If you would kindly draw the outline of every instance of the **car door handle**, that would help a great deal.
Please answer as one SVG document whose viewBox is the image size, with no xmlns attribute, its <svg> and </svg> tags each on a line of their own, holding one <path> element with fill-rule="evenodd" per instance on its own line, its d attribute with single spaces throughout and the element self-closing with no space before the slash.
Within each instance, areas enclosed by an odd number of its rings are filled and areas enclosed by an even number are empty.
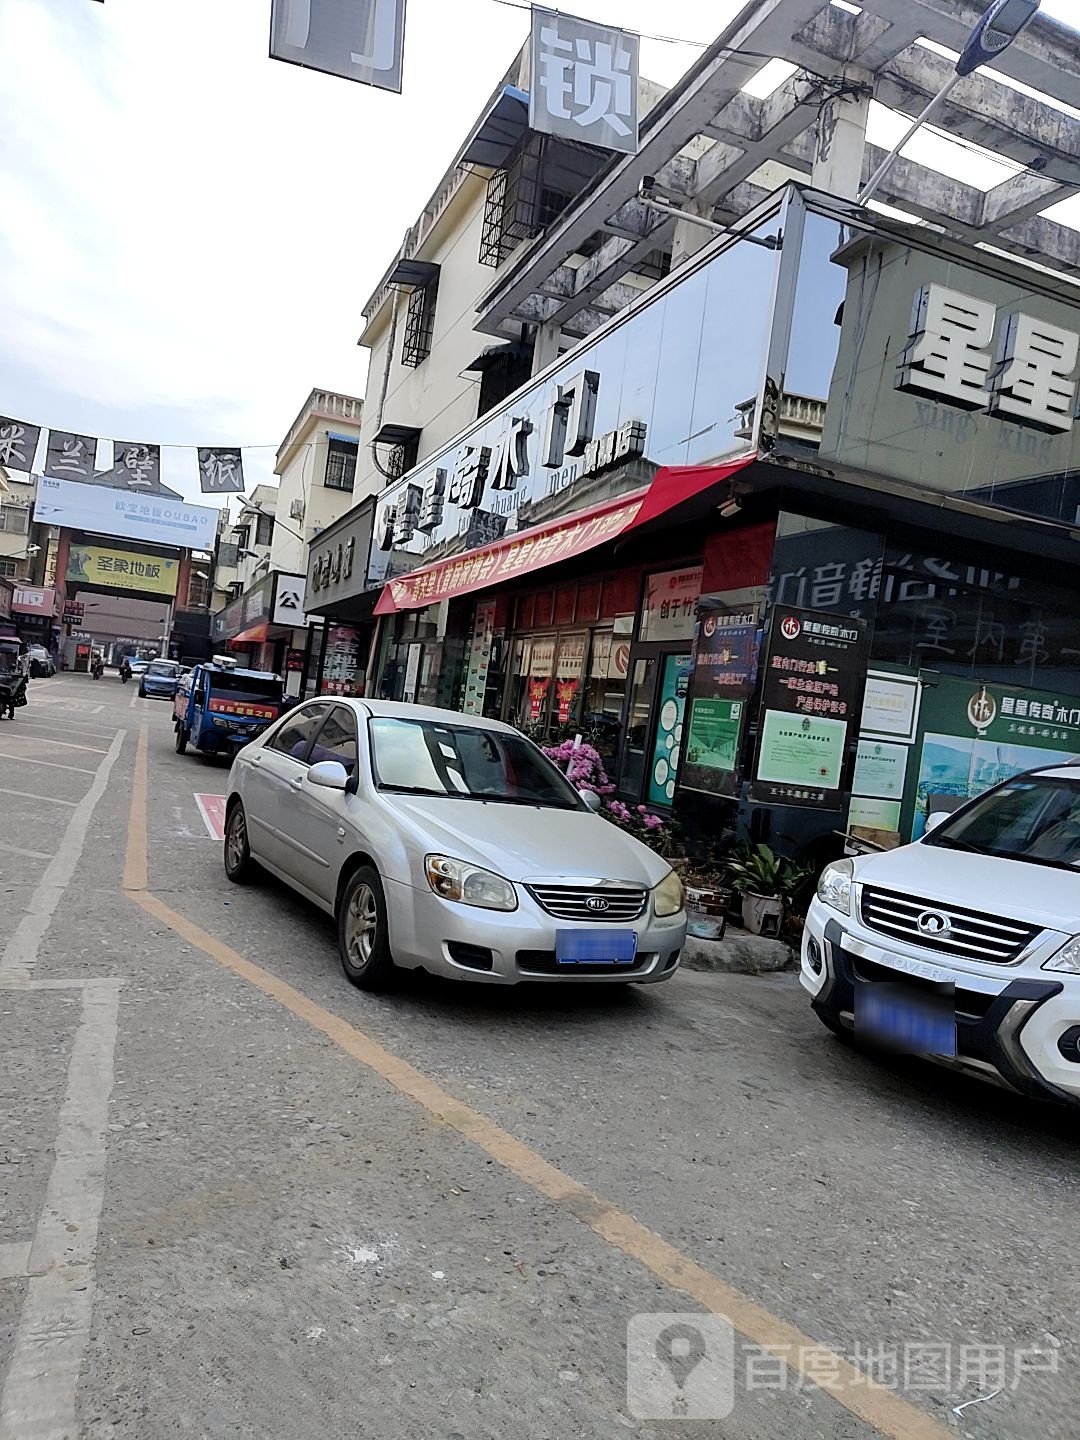
<svg viewBox="0 0 1080 1440">
<path fill-rule="evenodd" d="M 294 788 L 300 789 L 303 784 L 304 776 L 300 776 L 293 779 L 291 783 Z"/>
</svg>

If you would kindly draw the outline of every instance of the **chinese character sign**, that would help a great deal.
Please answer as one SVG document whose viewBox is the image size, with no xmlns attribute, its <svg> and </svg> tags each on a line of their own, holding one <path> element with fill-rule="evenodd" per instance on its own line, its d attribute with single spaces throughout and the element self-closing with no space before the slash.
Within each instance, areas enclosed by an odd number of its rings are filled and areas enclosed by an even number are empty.
<svg viewBox="0 0 1080 1440">
<path fill-rule="evenodd" d="M 71 544 L 65 580 L 115 589 L 129 590 L 170 597 L 176 595 L 179 570 L 178 560 L 172 558 L 88 544 Z"/>
<path fill-rule="evenodd" d="M 406 0 L 272 0 L 270 57 L 398 93 L 401 93 Z"/>
<path fill-rule="evenodd" d="M 198 460 L 201 492 L 206 493 L 243 493 L 245 489 L 241 451 L 233 448 L 200 447 L 198 451 Z"/>
<path fill-rule="evenodd" d="M 614 27 L 595 24 L 570 15 L 534 8 L 532 40 L 532 84 L 530 88 L 530 129 L 611 150 L 634 154 L 638 149 L 638 118 L 639 39 L 636 35 Z"/>
<path fill-rule="evenodd" d="M 40 428 L 8 417 L 0 416 L 0 464 L 7 468 L 28 471 L 32 469 L 40 435 Z"/>
<path fill-rule="evenodd" d="M 113 473 L 116 483 L 134 491 L 149 492 L 159 491 L 161 487 L 160 466 L 160 445 L 135 442 L 114 441 L 114 456 Z"/>
<path fill-rule="evenodd" d="M 859 717 L 867 658 L 867 627 L 864 620 L 776 605 L 764 667 L 760 737 L 751 797 L 755 803 L 839 810 L 846 766 L 848 737 Z"/>
<path fill-rule="evenodd" d="M 53 430 L 49 431 L 44 475 L 60 479 L 91 481 L 94 475 L 97 442 L 94 437 L 70 432 Z"/>
</svg>

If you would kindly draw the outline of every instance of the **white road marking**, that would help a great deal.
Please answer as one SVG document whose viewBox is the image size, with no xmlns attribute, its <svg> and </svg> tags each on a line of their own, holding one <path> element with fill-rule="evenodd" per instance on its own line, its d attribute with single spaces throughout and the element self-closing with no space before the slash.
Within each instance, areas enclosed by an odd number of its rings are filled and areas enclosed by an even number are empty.
<svg viewBox="0 0 1080 1440">
<path fill-rule="evenodd" d="M 29 974 L 36 961 L 39 947 L 59 903 L 66 891 L 83 850 L 90 822 L 96 805 L 104 793 L 114 764 L 120 753 L 125 732 L 119 731 L 108 753 L 95 771 L 82 772 L 96 775 L 93 784 L 76 807 L 57 852 L 48 865 L 30 900 L 26 911 L 0 956 L 0 974 Z M 23 763 L 44 764 L 52 763 L 24 760 Z"/>
<path fill-rule="evenodd" d="M 52 797 L 34 794 L 4 787 L 0 787 L 1 794 L 61 805 L 70 808 L 77 808 L 78 802 Z"/>
<path fill-rule="evenodd" d="M 62 748 L 71 748 L 104 755 L 106 750 L 74 743 L 57 740 L 50 736 L 41 736 L 29 735 L 21 731 L 17 733 L 11 732 L 5 732 L 5 741 L 10 742 L 14 740 L 18 742 L 52 746 Z"/>
<path fill-rule="evenodd" d="M 31 1242 L 0 1244 L 0 1280 L 26 1277 L 31 1249 Z"/>
<path fill-rule="evenodd" d="M 47 761 L 38 760 L 27 756 L 0 751 L 0 759 L 8 759 L 17 761 L 23 764 L 41 765 L 82 774 L 95 774 L 93 770 L 80 767 L 69 766 Z"/>
<path fill-rule="evenodd" d="M 113 1085 L 121 981 L 83 989 L 82 1016 L 74 1038 L 67 1087 L 54 1148 L 55 1159 L 26 1268 L 30 1276 L 0 1407 L 0 1440 L 55 1440 L 78 1435 L 76 1396 L 83 1358 L 89 1338 L 94 1294 L 97 1235 L 104 1190 L 108 1106 Z"/>
<path fill-rule="evenodd" d="M 18 733 L 22 734 L 28 725 L 56 730 L 66 733 L 82 733 L 91 738 L 100 738 L 111 739 L 117 729 L 115 725 L 103 724 L 72 718 L 59 718 L 53 719 L 49 716 L 30 713 L 24 710 L 20 712 L 18 723 Z"/>
<path fill-rule="evenodd" d="M 29 703 L 46 706 L 58 706 L 83 713 L 100 714 L 106 707 L 101 704 L 92 704 L 86 701 L 72 700 L 62 696 L 53 696 L 45 697 L 37 695 L 31 690 L 29 696 Z"/>
<path fill-rule="evenodd" d="M 140 697 L 137 691 L 133 696 L 129 704 L 129 709 L 134 709 L 137 705 L 144 697 Z"/>
<path fill-rule="evenodd" d="M 0 839 L 0 850 L 15 854 L 26 856 L 34 859 L 48 861 L 54 858 L 51 854 L 30 849 L 24 846 L 9 843 Z"/>
<path fill-rule="evenodd" d="M 118 983 L 112 977 L 94 977 L 83 979 L 75 978 L 39 980 L 16 975 L 8 975 L 0 973 L 0 991 L 49 991 L 111 989 Z"/>
</svg>

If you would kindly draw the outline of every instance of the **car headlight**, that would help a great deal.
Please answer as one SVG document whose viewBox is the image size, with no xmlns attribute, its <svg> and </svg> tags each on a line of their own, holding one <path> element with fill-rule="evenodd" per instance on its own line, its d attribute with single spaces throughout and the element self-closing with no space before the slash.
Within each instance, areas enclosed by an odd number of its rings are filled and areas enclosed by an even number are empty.
<svg viewBox="0 0 1080 1440">
<path fill-rule="evenodd" d="M 851 892 L 854 867 L 852 859 L 844 859 L 829 864 L 822 873 L 817 884 L 817 898 L 830 907 L 844 915 L 851 915 Z"/>
<path fill-rule="evenodd" d="M 673 869 L 652 891 L 654 914 L 660 918 L 671 916 L 683 910 L 685 902 L 685 892 L 682 880 Z"/>
<path fill-rule="evenodd" d="M 426 876 L 431 889 L 442 898 L 464 904 L 492 910 L 509 912 L 517 909 L 518 901 L 514 886 L 506 879 L 494 873 L 459 860 L 439 855 L 429 855 L 425 863 Z"/>
<path fill-rule="evenodd" d="M 1043 964 L 1043 969 L 1065 973 L 1080 975 L 1080 936 L 1074 936 L 1053 956 Z"/>
</svg>

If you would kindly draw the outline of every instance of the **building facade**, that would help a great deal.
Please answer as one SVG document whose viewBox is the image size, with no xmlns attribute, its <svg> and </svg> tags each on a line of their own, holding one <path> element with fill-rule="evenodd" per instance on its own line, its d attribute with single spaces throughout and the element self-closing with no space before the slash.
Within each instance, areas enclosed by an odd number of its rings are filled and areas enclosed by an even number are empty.
<svg viewBox="0 0 1080 1440">
<path fill-rule="evenodd" d="M 306 568 L 306 544 L 339 519 L 354 504 L 363 401 L 357 397 L 316 389 L 311 392 L 277 452 L 275 471 L 279 479 L 275 513 L 282 523 L 275 525 L 270 554 L 271 568 L 286 573 L 299 573 Z"/>
</svg>

